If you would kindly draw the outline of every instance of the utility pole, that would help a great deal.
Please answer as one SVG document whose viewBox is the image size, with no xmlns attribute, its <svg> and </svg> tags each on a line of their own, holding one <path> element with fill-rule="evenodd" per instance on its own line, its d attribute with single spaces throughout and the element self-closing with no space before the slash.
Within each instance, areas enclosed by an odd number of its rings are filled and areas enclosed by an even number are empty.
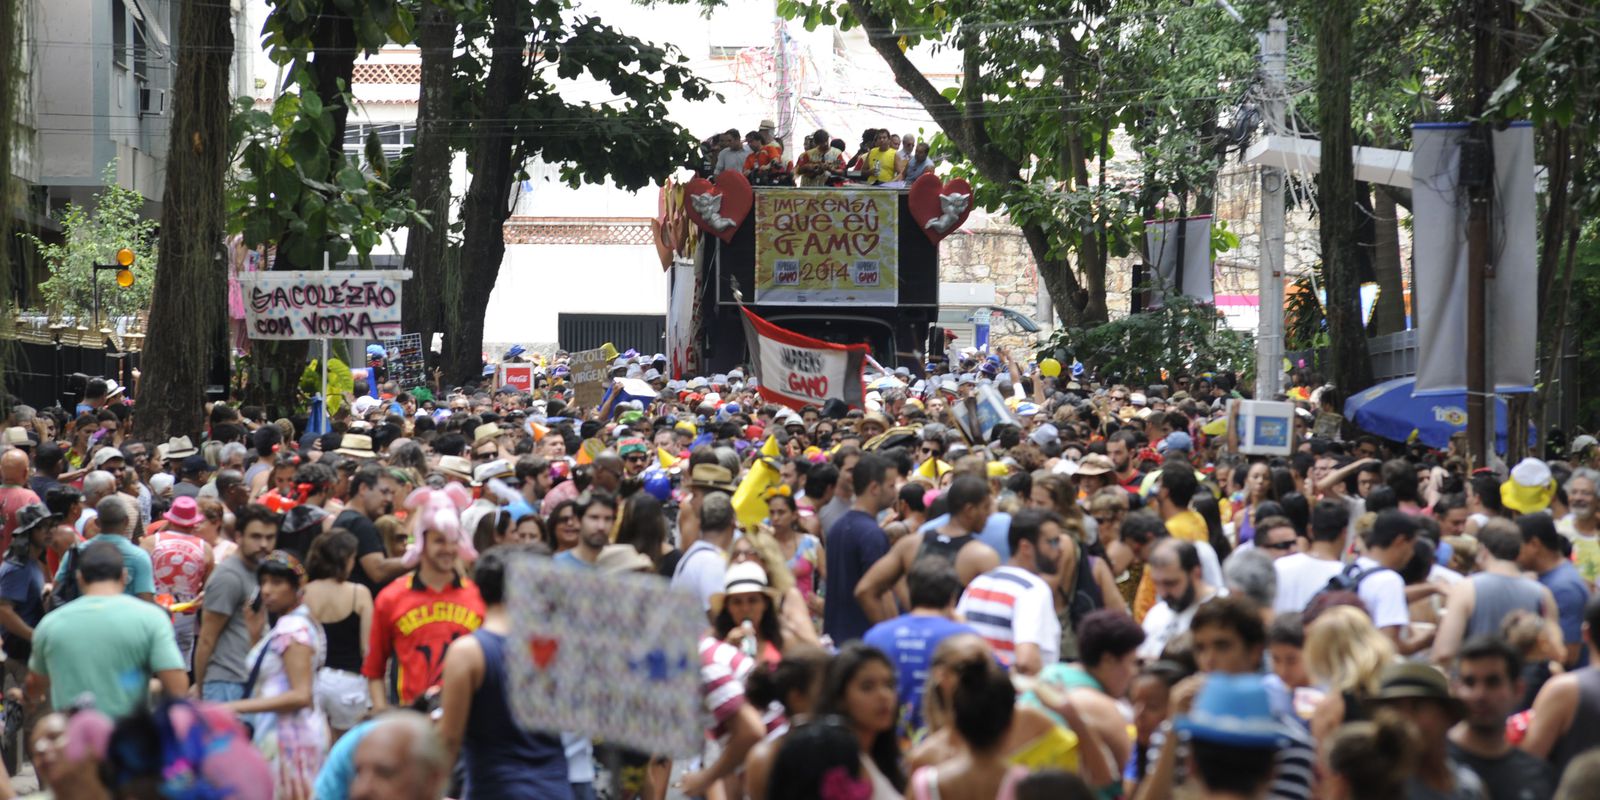
<svg viewBox="0 0 1600 800">
<path fill-rule="evenodd" d="M 1257 352 L 1255 397 L 1259 400 L 1271 400 L 1282 391 L 1281 375 L 1284 335 L 1283 331 L 1285 219 L 1285 170 L 1264 165 L 1261 169 L 1261 194 L 1260 241 L 1258 259 L 1259 320 L 1256 347 Z M 1284 102 L 1286 73 L 1286 19 L 1276 12 L 1269 21 L 1267 33 L 1260 35 L 1263 88 L 1263 118 L 1267 131 L 1282 130 L 1285 112 Z"/>
<path fill-rule="evenodd" d="M 1467 189 L 1469 201 L 1467 229 L 1467 281 L 1466 400 L 1468 419 L 1467 431 L 1475 468 L 1492 465 L 1496 442 L 1493 399 L 1494 375 L 1487 332 L 1492 319 L 1492 285 L 1494 269 L 1489 260 L 1493 245 L 1489 219 L 1494 197 L 1494 151 L 1491 126 L 1480 119 L 1495 82 L 1491 72 L 1493 68 L 1496 0 L 1474 0 L 1474 9 L 1472 78 L 1474 90 L 1473 117 L 1477 120 L 1462 142 L 1459 165 L 1461 186 Z"/>
</svg>

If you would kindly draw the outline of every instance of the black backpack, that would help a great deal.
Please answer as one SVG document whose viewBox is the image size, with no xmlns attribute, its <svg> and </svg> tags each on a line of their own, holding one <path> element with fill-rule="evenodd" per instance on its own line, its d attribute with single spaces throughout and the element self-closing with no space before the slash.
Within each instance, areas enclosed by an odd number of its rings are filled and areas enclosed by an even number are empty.
<svg viewBox="0 0 1600 800">
<path fill-rule="evenodd" d="M 1361 568 L 1358 564 L 1352 563 L 1329 579 L 1326 586 L 1320 590 L 1313 597 L 1332 592 L 1357 592 L 1362 581 L 1373 574 L 1389 569 L 1380 565 L 1368 568 Z"/>
<path fill-rule="evenodd" d="M 70 601 L 78 598 L 82 592 L 77 575 L 77 562 L 81 547 L 75 544 L 66 554 L 63 559 L 62 569 L 64 576 L 62 580 L 54 586 L 46 605 L 46 612 L 53 611 Z"/>
</svg>

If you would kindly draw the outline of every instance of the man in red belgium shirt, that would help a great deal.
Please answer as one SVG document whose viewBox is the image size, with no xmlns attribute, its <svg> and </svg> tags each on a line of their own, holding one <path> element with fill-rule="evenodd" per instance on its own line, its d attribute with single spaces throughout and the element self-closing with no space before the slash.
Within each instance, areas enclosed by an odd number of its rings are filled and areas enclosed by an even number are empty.
<svg viewBox="0 0 1600 800">
<path fill-rule="evenodd" d="M 457 574 L 458 532 L 428 530 L 423 533 L 423 546 L 417 570 L 394 579 L 380 591 L 375 601 L 369 648 L 361 671 L 367 679 L 374 713 L 388 707 L 388 693 L 383 681 L 391 655 L 398 664 L 397 694 L 400 704 L 408 706 L 441 680 L 445 651 L 451 642 L 479 628 L 486 609 L 475 584 Z"/>
</svg>

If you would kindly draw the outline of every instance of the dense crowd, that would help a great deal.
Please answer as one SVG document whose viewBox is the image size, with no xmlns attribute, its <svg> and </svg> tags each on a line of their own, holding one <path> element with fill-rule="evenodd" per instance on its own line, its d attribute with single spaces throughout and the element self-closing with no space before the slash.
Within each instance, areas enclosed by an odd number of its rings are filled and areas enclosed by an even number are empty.
<svg viewBox="0 0 1600 800">
<path fill-rule="evenodd" d="M 729 170 L 742 174 L 754 185 L 783 186 L 841 186 L 851 184 L 905 187 L 935 166 L 926 139 L 919 142 L 915 134 L 896 134 L 887 129 L 866 129 L 858 146 L 852 152 L 843 138 L 834 138 L 823 128 L 803 137 L 798 156 L 785 154 L 783 140 L 775 135 L 775 123 L 764 119 L 758 129 L 742 134 L 735 128 L 709 137 L 701 143 L 701 162 L 697 170 L 701 177 L 712 179 Z"/>
<path fill-rule="evenodd" d="M 1237 450 L 1234 376 L 1173 374 L 1166 386 L 1128 387 L 1113 376 L 1054 374 L 1002 352 L 871 376 L 864 408 L 769 405 L 744 371 L 669 380 L 664 357 L 619 353 L 610 368 L 616 383 L 596 408 L 578 407 L 565 354 L 540 362 L 530 391 L 484 385 L 397 387 L 380 370 L 334 410 L 330 433 L 307 432 L 308 418 L 268 419 L 259 406 L 209 405 L 204 435 L 141 443 L 130 436 L 138 400 L 113 381 L 90 380 L 76 410 L 10 407 L 0 453 L 0 639 L 5 656 L 4 766 L 14 774 L 30 761 L 46 798 L 307 798 L 934 798 L 1572 798 L 1593 796 L 1600 758 L 1600 601 L 1589 600 L 1600 572 L 1600 444 L 1580 435 L 1563 462 L 1526 457 L 1475 468 L 1466 455 L 1312 426 L 1313 411 L 1337 407 L 1336 390 L 1303 379 L 1287 398 L 1301 406 L 1289 456 L 1243 456 Z M 704 749 L 698 756 L 638 753 L 575 731 L 524 730 L 510 711 L 508 565 L 539 558 L 605 575 L 641 572 L 694 597 L 705 613 L 699 668 Z M 655 396 L 623 392 L 643 380 Z"/>
</svg>

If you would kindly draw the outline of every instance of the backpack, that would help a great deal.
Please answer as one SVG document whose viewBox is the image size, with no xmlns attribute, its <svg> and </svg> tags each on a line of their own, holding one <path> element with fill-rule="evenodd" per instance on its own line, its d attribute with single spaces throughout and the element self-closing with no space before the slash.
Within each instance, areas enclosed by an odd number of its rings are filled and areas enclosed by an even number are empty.
<svg viewBox="0 0 1600 800">
<path fill-rule="evenodd" d="M 1326 586 L 1313 595 L 1313 599 L 1318 596 L 1332 592 L 1357 592 L 1362 581 L 1371 575 L 1389 569 L 1380 565 L 1368 568 L 1361 568 L 1358 564 L 1352 563 L 1329 579 Z"/>
<path fill-rule="evenodd" d="M 1063 661 L 1076 660 L 1079 654 L 1076 625 L 1089 614 L 1104 607 L 1104 599 L 1092 573 L 1097 560 L 1094 555 L 1084 552 L 1080 546 L 1074 578 L 1070 586 L 1063 586 L 1060 590 L 1064 601 L 1062 610 L 1059 615 L 1061 623 L 1060 657 Z"/>
<path fill-rule="evenodd" d="M 63 559 L 62 567 L 64 576 L 62 580 L 54 586 L 46 604 L 46 612 L 53 611 L 70 601 L 78 598 L 82 593 L 77 574 L 77 562 L 81 547 L 76 545 L 69 549 Z"/>
</svg>

